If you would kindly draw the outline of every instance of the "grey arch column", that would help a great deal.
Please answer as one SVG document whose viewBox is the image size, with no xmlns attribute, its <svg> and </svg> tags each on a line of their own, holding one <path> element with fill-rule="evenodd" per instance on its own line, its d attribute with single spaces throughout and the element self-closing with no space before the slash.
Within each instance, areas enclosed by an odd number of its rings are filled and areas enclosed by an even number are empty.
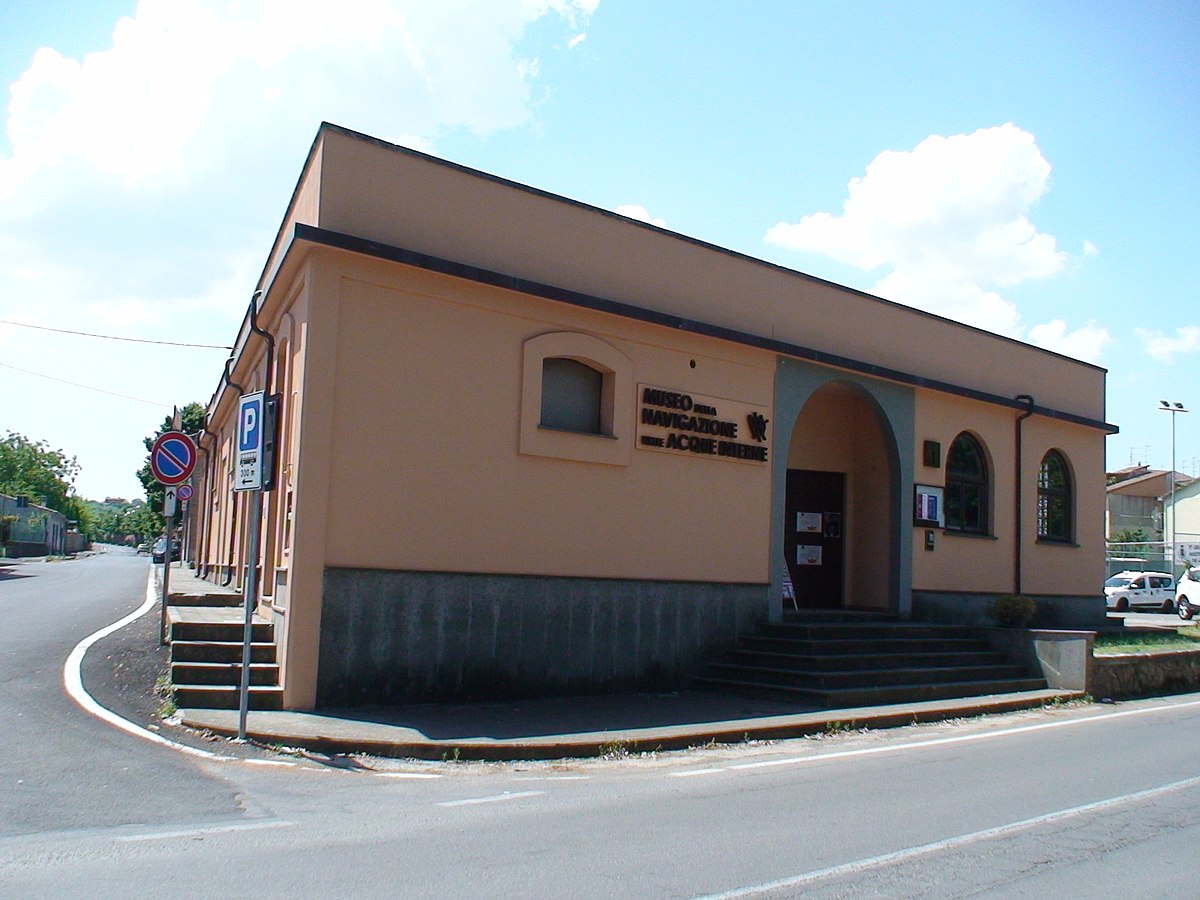
<svg viewBox="0 0 1200 900">
<path fill-rule="evenodd" d="M 910 616 L 912 600 L 912 491 L 915 475 L 915 392 L 912 388 L 847 372 L 834 370 L 787 357 L 779 357 L 776 368 L 775 389 L 771 517 L 771 588 L 768 598 L 768 618 L 777 622 L 782 616 L 782 578 L 785 567 L 782 545 L 787 463 L 797 417 L 816 390 L 832 382 L 855 385 L 874 403 L 887 441 L 892 475 L 890 506 L 894 514 L 894 528 L 889 555 L 893 575 L 889 590 L 892 610 L 904 617 Z"/>
</svg>

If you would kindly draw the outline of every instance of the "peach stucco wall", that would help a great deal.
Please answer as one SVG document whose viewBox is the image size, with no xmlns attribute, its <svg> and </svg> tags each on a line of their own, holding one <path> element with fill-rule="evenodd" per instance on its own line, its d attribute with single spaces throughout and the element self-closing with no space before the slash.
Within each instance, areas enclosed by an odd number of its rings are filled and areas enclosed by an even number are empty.
<svg viewBox="0 0 1200 900">
<path fill-rule="evenodd" d="M 725 327 L 816 348 L 873 364 L 1010 398 L 1037 386 L 1042 405 L 1102 421 L 1104 414 L 1104 370 L 1036 348 L 725 251 L 585 205 L 559 200 L 386 144 L 332 129 L 324 131 L 320 226 L 505 273 Z"/>
<path fill-rule="evenodd" d="M 770 407 L 774 359 L 768 354 L 683 335 L 666 347 L 662 334 L 649 326 L 401 267 L 342 257 L 337 296 L 336 377 L 329 463 L 330 502 L 326 518 L 326 564 L 355 567 L 753 583 L 768 582 L 770 467 L 631 449 L 628 465 L 601 465 L 518 453 L 523 342 L 547 331 L 578 330 L 608 342 L 630 360 L 637 381 Z M 611 438 L 580 435 L 582 441 L 606 442 Z M 632 441 L 633 422 L 624 430 Z"/>
<path fill-rule="evenodd" d="M 1083 595 L 1103 582 L 1104 441 L 1097 431 L 1036 415 L 1024 420 L 1022 466 L 1022 589 L 1025 593 Z M 945 486 L 945 456 L 958 433 L 969 430 L 981 443 L 987 455 L 992 488 L 990 498 L 990 535 L 966 536 L 938 532 L 935 550 L 925 552 L 923 527 L 914 536 L 913 585 L 915 590 L 1007 593 L 1015 588 L 1015 424 L 1020 411 L 927 391 L 918 392 L 915 453 L 917 483 Z M 1063 452 L 1072 467 L 1075 480 L 1075 547 L 1036 542 L 1037 471 L 1044 454 L 1054 447 Z M 942 448 L 942 466 L 936 469 L 923 466 L 922 447 L 924 440 L 938 441 Z"/>
</svg>

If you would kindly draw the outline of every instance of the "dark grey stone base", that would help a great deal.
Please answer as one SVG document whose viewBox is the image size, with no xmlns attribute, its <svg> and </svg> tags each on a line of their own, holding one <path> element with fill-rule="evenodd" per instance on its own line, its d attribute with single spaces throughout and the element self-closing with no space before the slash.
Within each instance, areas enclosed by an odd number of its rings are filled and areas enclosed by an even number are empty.
<svg viewBox="0 0 1200 900">
<path fill-rule="evenodd" d="M 767 618 L 767 585 L 637 581 L 328 568 L 324 577 L 317 697 L 317 707 L 580 694 L 636 690 L 674 690 L 686 684 L 706 659 Z"/>
<path fill-rule="evenodd" d="M 914 591 L 912 597 L 912 618 L 923 621 L 973 625 L 995 625 L 994 607 L 997 594 Z M 1028 595 L 1035 600 L 1037 607 L 1035 618 L 1029 627 L 1057 629 L 1095 629 L 1104 627 L 1106 623 L 1105 598 L 1099 593 L 1095 596 Z"/>
</svg>

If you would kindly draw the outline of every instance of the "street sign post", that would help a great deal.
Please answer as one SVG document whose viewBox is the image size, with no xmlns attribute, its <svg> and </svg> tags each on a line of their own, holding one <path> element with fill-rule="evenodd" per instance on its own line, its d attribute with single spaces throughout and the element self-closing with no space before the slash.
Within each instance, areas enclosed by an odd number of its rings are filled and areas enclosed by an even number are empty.
<svg viewBox="0 0 1200 900">
<path fill-rule="evenodd" d="M 234 491 L 256 491 L 262 489 L 263 479 L 264 419 L 264 393 L 260 391 L 241 396 L 238 408 L 237 452 L 235 464 L 235 474 Z"/>
<path fill-rule="evenodd" d="M 167 605 L 170 581 L 170 566 L 172 559 L 172 535 L 177 502 L 177 486 L 190 477 L 195 467 L 197 459 L 197 449 L 195 443 L 189 435 L 178 431 L 168 431 L 158 437 L 151 448 L 150 467 L 155 478 L 165 486 L 163 512 L 165 519 L 162 594 L 160 622 L 160 642 L 165 644 L 167 639 Z"/>
</svg>

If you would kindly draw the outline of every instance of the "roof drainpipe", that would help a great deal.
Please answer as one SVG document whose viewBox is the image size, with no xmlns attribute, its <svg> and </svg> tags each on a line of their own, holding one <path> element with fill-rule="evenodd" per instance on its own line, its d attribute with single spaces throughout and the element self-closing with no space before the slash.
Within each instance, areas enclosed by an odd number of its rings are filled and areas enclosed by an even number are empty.
<svg viewBox="0 0 1200 900">
<path fill-rule="evenodd" d="M 250 317 L 249 322 L 251 331 L 266 340 L 268 347 L 266 358 L 266 363 L 264 383 L 264 393 L 269 396 L 272 392 L 273 363 L 275 352 L 275 339 L 271 333 L 259 327 L 257 320 L 258 308 L 258 301 L 263 294 L 262 290 L 256 290 L 252 296 L 250 304 Z"/>
<path fill-rule="evenodd" d="M 233 491 L 230 514 L 230 534 L 227 552 L 227 561 L 225 578 L 221 585 L 226 588 L 232 583 L 234 576 L 234 570 L 233 561 L 236 548 L 237 534 L 238 493 Z M 231 363 L 235 360 L 233 353 L 226 359 L 224 380 L 228 386 L 237 390 L 239 395 L 245 393 L 244 387 L 232 381 L 230 370 Z"/>
<path fill-rule="evenodd" d="M 1034 398 L 1027 394 L 1020 394 L 1014 398 L 1025 405 L 1025 409 L 1016 421 L 1015 430 L 1015 505 L 1014 528 L 1015 543 L 1014 552 L 1014 588 L 1013 593 L 1018 595 L 1022 593 L 1022 543 L 1023 539 L 1022 482 L 1022 431 L 1023 421 L 1034 414 Z"/>
</svg>

